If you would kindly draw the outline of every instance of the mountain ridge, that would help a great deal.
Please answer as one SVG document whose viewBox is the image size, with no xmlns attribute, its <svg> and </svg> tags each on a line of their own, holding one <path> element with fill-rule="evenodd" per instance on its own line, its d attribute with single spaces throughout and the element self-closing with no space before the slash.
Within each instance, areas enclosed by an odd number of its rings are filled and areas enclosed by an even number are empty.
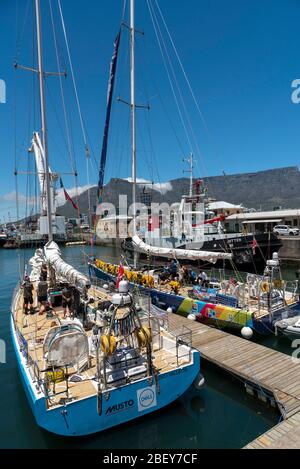
<svg viewBox="0 0 300 469">
<path fill-rule="evenodd" d="M 227 175 L 227 174 L 202 178 L 208 189 L 208 197 L 236 204 L 242 204 L 246 207 L 264 210 L 271 210 L 278 207 L 287 208 L 300 208 L 300 173 L 297 166 L 284 167 L 254 172 Z M 151 200 L 155 203 L 165 202 L 169 204 L 180 201 L 182 194 L 188 194 L 189 188 L 189 178 L 175 178 L 163 183 L 164 191 L 159 191 L 159 183 L 155 183 L 155 188 L 151 189 L 150 185 L 142 182 L 137 185 L 137 201 L 140 201 L 140 195 L 145 187 L 146 192 L 151 194 Z M 131 205 L 131 182 L 125 179 L 117 178 L 112 178 L 104 187 L 102 196 L 103 202 L 111 203 L 118 207 L 118 197 L 123 194 L 127 196 L 128 205 Z M 81 213 L 88 213 L 88 190 L 79 194 L 78 203 Z M 69 202 L 59 207 L 59 213 L 68 217 L 76 217 L 77 213 Z M 90 187 L 91 206 L 97 205 L 97 186 Z M 166 184 L 169 184 L 169 189 L 165 190 Z"/>
</svg>

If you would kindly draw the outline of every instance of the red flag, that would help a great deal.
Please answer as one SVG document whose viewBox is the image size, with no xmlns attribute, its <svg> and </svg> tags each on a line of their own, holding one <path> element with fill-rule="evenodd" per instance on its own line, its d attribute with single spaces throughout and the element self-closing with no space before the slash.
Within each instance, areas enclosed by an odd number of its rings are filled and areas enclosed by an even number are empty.
<svg viewBox="0 0 300 469">
<path fill-rule="evenodd" d="M 154 230 L 159 228 L 159 216 L 149 216 L 148 219 L 148 231 L 154 231 Z"/>
<path fill-rule="evenodd" d="M 257 254 L 256 253 L 256 248 L 258 244 L 257 243 L 256 239 L 254 238 L 253 237 L 252 246 L 251 244 L 253 255 Z"/>
<path fill-rule="evenodd" d="M 60 186 L 64 191 L 65 200 L 68 201 L 70 201 L 72 205 L 75 210 L 78 210 L 78 208 L 74 201 L 73 200 L 70 196 L 65 189 L 61 178 L 60 179 Z"/>
<path fill-rule="evenodd" d="M 119 286 L 119 284 L 124 274 L 124 269 L 122 264 L 121 261 L 119 267 L 118 271 L 118 275 L 116 284 L 116 288 L 120 287 Z"/>
</svg>

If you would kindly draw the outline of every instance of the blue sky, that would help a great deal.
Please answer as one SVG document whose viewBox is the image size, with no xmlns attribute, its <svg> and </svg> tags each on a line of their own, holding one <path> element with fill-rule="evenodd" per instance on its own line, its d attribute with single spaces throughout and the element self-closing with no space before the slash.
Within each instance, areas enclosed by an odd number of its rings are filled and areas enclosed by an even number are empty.
<svg viewBox="0 0 300 469">
<path fill-rule="evenodd" d="M 159 182 L 182 176 L 184 167 L 182 159 L 192 149 L 197 160 L 195 176 L 207 176 L 260 170 L 298 164 L 300 151 L 300 106 L 291 102 L 291 82 L 300 76 L 300 54 L 299 41 L 300 1 L 294 0 L 157 0 L 173 39 L 205 121 L 205 126 L 190 95 L 169 41 L 167 45 L 188 116 L 184 125 L 193 127 L 188 139 L 184 131 L 167 77 L 153 27 L 146 0 L 136 0 L 136 27 L 144 31 L 146 36 L 137 36 L 137 103 L 142 104 L 150 101 L 151 111 L 138 110 L 138 177 Z M 32 27 L 32 0 L 1 0 L 0 56 L 0 79 L 5 80 L 7 89 L 7 104 L 0 104 L 0 146 L 1 162 L 0 217 L 15 214 L 13 169 L 16 154 L 19 172 L 33 167 L 32 157 L 29 166 L 27 152 L 33 130 L 39 130 L 37 87 L 30 72 L 12 69 L 16 54 L 19 64 L 33 66 Z M 120 23 L 123 0 L 62 0 L 62 4 L 82 111 L 93 155 L 90 167 L 90 183 L 97 183 L 97 172 L 104 122 L 107 81 L 113 41 Z M 117 95 L 129 100 L 128 31 L 124 28 L 121 47 L 112 119 L 106 178 L 130 176 L 129 108 L 124 104 L 117 102 Z M 51 166 L 54 171 L 65 174 L 71 171 L 66 141 L 58 77 L 47 77 L 47 108 Z M 80 185 L 87 185 L 86 163 L 82 136 L 69 74 L 63 85 L 72 132 L 72 145 L 76 159 Z M 53 71 L 57 70 L 48 0 L 42 0 L 45 69 Z M 68 71 L 67 57 L 60 26 L 56 0 L 52 0 L 53 11 L 61 58 Z M 19 193 L 33 197 L 35 193 L 34 179 L 19 175 Z M 74 181 L 71 176 L 62 175 L 67 188 L 74 187 Z M 158 16 L 155 0 L 150 0 Z M 21 198 L 23 213 L 25 197 Z M 162 29 L 166 41 L 168 36 Z"/>
</svg>

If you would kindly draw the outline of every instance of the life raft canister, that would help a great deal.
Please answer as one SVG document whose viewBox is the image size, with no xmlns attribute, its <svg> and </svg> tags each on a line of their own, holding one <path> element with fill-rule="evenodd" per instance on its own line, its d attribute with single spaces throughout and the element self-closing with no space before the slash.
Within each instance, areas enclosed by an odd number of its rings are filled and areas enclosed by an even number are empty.
<svg viewBox="0 0 300 469">
<path fill-rule="evenodd" d="M 275 279 L 273 282 L 274 288 L 278 289 L 282 289 L 284 286 L 284 282 L 280 279 Z"/>
<path fill-rule="evenodd" d="M 268 293 L 270 289 L 269 284 L 268 282 L 262 282 L 260 288 L 261 286 L 261 291 L 264 293 Z"/>
</svg>

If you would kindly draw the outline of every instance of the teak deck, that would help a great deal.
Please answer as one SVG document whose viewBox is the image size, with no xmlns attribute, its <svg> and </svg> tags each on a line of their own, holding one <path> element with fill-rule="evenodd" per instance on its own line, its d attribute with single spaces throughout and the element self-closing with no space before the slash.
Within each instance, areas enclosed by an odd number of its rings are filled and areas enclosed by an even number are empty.
<svg viewBox="0 0 300 469">
<path fill-rule="evenodd" d="M 63 317 L 63 310 L 62 306 L 52 308 L 53 317 L 47 317 L 45 312 L 41 315 L 37 312 L 33 314 L 23 315 L 23 295 L 21 294 L 15 310 L 15 321 L 18 328 L 22 334 L 28 345 L 28 354 L 38 367 L 43 379 L 45 371 L 45 360 L 43 354 L 43 342 L 48 330 L 52 327 L 60 324 Z M 94 378 L 96 373 L 96 358 L 90 355 L 89 360 L 89 365 L 82 370 L 78 370 L 71 367 L 68 368 L 68 378 L 69 378 L 78 371 L 83 380 L 74 382 L 68 379 L 68 392 L 69 400 L 78 400 L 93 396 L 97 394 L 97 383 Z M 189 361 L 184 357 L 179 358 L 178 363 L 175 353 L 165 349 L 153 347 L 153 364 L 158 372 L 166 372 L 176 368 L 178 364 L 183 365 Z M 56 395 L 48 399 L 48 408 L 51 409 L 59 405 L 63 405 L 66 399 L 67 393 L 67 389 L 66 380 L 54 385 L 50 384 L 53 394 L 55 388 Z M 90 296 L 101 301 L 110 299 L 110 295 L 100 290 L 96 287 L 92 286 L 89 292 Z M 37 311 L 36 287 L 36 283 L 33 281 L 34 289 L 33 295 L 34 301 L 34 305 Z M 93 332 L 88 330 L 87 335 L 90 336 Z"/>
<path fill-rule="evenodd" d="M 193 347 L 199 350 L 202 358 L 214 364 L 240 378 L 247 384 L 252 385 L 261 391 L 262 395 L 266 393 L 273 395 L 284 421 L 246 446 L 246 448 L 300 448 L 300 360 L 296 359 L 292 360 L 292 357 L 239 337 L 234 336 L 218 329 L 207 326 L 198 322 L 189 320 L 181 316 L 170 313 L 168 315 L 169 329 L 175 329 L 184 325 L 191 329 L 193 334 Z"/>
</svg>

